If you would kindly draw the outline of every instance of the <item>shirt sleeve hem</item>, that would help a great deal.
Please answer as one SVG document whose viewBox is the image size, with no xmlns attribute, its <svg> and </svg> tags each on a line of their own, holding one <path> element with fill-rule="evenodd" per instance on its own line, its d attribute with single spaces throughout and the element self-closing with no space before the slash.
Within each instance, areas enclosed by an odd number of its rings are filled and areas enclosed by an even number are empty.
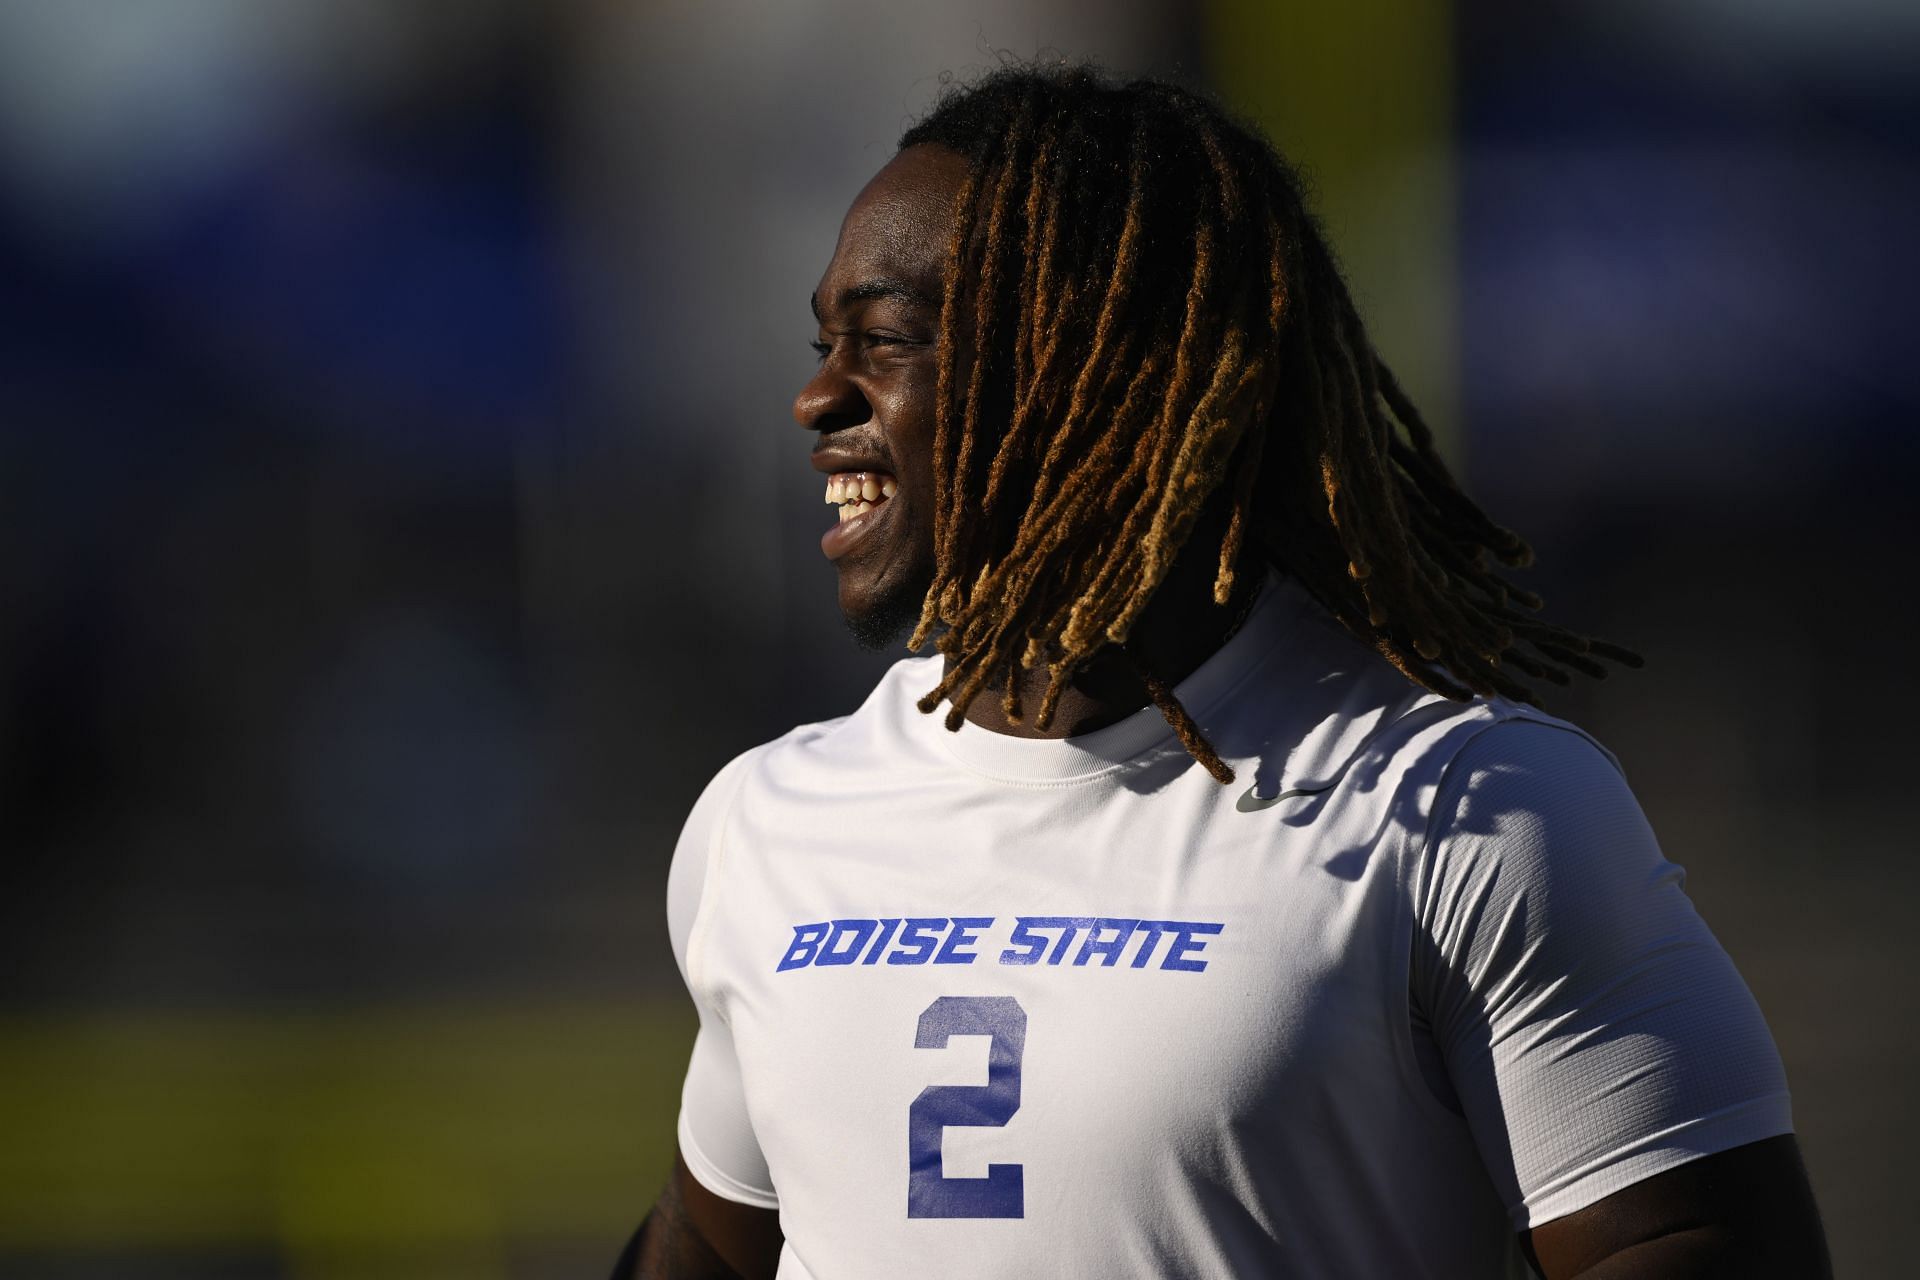
<svg viewBox="0 0 1920 1280">
<path fill-rule="evenodd" d="M 730 1201 L 762 1209 L 777 1210 L 779 1206 L 778 1196 L 771 1190 L 755 1187 L 732 1177 L 720 1169 L 702 1150 L 693 1135 L 684 1109 L 677 1122 L 677 1134 L 681 1157 L 689 1171 L 702 1186 L 715 1195 Z"/>
<path fill-rule="evenodd" d="M 1703 1157 L 1793 1132 L 1789 1095 L 1782 1093 L 1754 1099 L 1664 1129 L 1553 1181 L 1529 1194 L 1512 1214 L 1517 1230 L 1531 1229 L 1591 1206 L 1605 1197 L 1652 1176 Z"/>
</svg>

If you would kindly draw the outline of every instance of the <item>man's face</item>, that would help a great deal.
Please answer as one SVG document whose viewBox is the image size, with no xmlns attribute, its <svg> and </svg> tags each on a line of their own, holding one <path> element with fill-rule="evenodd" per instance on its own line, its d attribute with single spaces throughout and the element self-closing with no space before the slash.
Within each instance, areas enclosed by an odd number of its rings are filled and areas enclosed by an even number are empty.
<svg viewBox="0 0 1920 1280">
<path fill-rule="evenodd" d="M 953 202 L 967 173 L 964 158 L 939 146 L 921 145 L 900 152 L 861 191 L 844 219 L 835 253 L 812 298 L 821 366 L 795 398 L 794 418 L 816 434 L 812 463 L 825 477 L 827 501 L 838 504 L 836 522 L 822 538 L 822 550 L 837 568 L 839 605 L 856 637 L 871 647 L 885 647 L 916 621 L 934 570 L 933 448 L 936 410 L 936 345 L 945 254 L 953 226 Z"/>
</svg>

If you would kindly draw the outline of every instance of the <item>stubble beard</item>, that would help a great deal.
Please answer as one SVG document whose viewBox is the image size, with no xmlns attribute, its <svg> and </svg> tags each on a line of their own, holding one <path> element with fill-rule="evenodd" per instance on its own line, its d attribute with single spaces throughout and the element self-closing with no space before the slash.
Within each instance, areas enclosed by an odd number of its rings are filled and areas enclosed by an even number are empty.
<svg viewBox="0 0 1920 1280">
<path fill-rule="evenodd" d="M 930 570 L 915 575 L 913 580 L 885 592 L 869 607 L 857 613 L 843 612 L 843 619 L 848 630 L 860 647 L 870 652 L 884 652 L 902 647 L 920 620 L 927 592 L 932 584 L 932 574 Z"/>
</svg>

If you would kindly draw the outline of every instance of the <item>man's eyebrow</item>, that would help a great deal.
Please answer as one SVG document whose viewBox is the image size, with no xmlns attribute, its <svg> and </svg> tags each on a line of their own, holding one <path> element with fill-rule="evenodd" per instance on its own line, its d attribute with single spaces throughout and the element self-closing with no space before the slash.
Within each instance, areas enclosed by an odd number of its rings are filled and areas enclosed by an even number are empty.
<svg viewBox="0 0 1920 1280">
<path fill-rule="evenodd" d="M 939 300 L 912 283 L 895 278 L 879 277 L 862 281 L 842 291 L 837 300 L 838 306 L 843 309 L 862 302 L 880 299 L 893 299 L 930 310 L 939 310 Z M 821 305 L 818 294 L 810 295 L 809 303 L 816 320 L 821 319 Z"/>
</svg>

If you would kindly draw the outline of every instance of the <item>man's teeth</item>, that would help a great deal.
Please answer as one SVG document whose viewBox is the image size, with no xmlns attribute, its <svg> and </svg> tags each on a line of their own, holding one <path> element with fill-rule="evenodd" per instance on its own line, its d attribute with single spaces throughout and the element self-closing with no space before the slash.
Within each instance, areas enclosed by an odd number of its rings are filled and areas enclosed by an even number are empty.
<svg viewBox="0 0 1920 1280">
<path fill-rule="evenodd" d="M 893 476 L 882 473 L 863 473 L 836 473 L 827 479 L 824 501 L 830 504 L 840 504 L 839 519 L 842 523 L 868 511 L 894 495 L 897 490 L 897 481 Z"/>
</svg>

